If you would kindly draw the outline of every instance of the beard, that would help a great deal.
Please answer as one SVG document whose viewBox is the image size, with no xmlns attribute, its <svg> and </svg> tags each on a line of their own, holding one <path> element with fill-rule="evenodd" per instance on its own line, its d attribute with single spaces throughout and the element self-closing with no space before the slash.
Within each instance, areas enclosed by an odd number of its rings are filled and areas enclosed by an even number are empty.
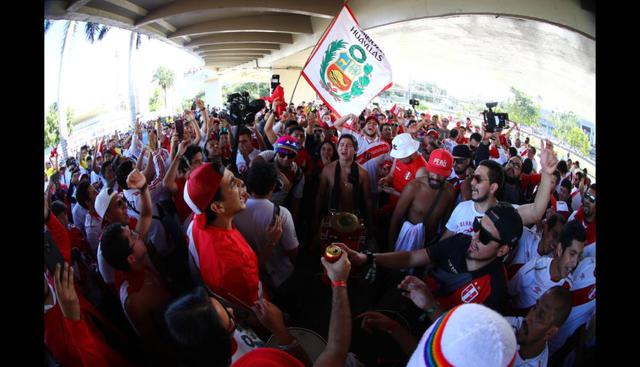
<svg viewBox="0 0 640 367">
<path fill-rule="evenodd" d="M 475 202 L 481 203 L 486 201 L 488 199 L 489 195 L 488 191 L 486 194 L 481 197 L 477 198 L 478 199 L 473 199 L 473 195 L 472 197 L 472 201 Z"/>
<path fill-rule="evenodd" d="M 369 133 L 369 129 L 367 128 L 363 129 L 363 130 L 365 134 L 366 135 L 371 138 L 371 137 L 375 137 L 377 135 L 377 131 L 376 133 L 375 129 L 373 133 Z"/>
<path fill-rule="evenodd" d="M 455 173 L 459 176 L 463 175 L 466 171 L 468 167 L 469 166 L 462 168 L 459 169 L 457 165 L 454 165 L 454 169 Z"/>
</svg>

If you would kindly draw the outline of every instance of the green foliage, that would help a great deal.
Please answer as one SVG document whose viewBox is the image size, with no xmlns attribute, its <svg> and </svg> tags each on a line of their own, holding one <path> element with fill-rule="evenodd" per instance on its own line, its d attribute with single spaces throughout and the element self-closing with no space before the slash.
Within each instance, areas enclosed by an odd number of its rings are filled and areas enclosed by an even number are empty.
<svg viewBox="0 0 640 367">
<path fill-rule="evenodd" d="M 90 22 L 85 23 L 85 33 L 87 40 L 91 43 L 95 43 L 96 37 L 99 42 L 104 38 L 110 28 L 110 27 L 96 23 Z"/>
<path fill-rule="evenodd" d="M 155 112 L 159 110 L 160 109 L 159 102 L 160 93 L 160 89 L 156 87 L 155 89 L 154 87 L 153 93 L 149 99 L 149 111 L 151 112 Z"/>
<path fill-rule="evenodd" d="M 588 156 L 590 149 L 590 144 L 589 139 L 587 135 L 582 129 L 576 126 L 572 126 L 570 130 L 567 133 L 565 137 L 566 142 L 573 148 L 580 152 L 584 157 Z"/>
<path fill-rule="evenodd" d="M 60 136 L 58 126 L 58 114 L 57 103 L 53 102 L 50 106 L 47 113 L 45 118 L 44 135 L 44 144 L 46 148 L 53 147 L 58 144 L 60 140 Z"/>
<path fill-rule="evenodd" d="M 320 69 L 320 74 L 321 80 L 326 87 L 325 74 L 330 62 L 334 57 L 337 51 L 344 48 L 346 43 L 342 40 L 334 40 L 329 46 L 323 58 Z"/>
<path fill-rule="evenodd" d="M 164 105 L 166 108 L 166 98 L 167 90 L 173 86 L 175 75 L 173 71 L 161 65 L 155 72 L 152 80 L 158 83 L 158 84 L 162 89 L 164 93 Z"/>
<path fill-rule="evenodd" d="M 245 82 L 243 83 L 237 83 L 229 85 L 224 85 L 222 89 L 223 95 L 226 98 L 227 95 L 234 93 L 239 93 L 245 91 L 249 93 L 251 99 L 257 99 L 261 97 L 270 95 L 270 87 L 268 83 L 262 82 L 257 83 L 255 82 Z M 203 96 L 198 98 L 204 98 L 204 92 L 202 92 Z"/>
<path fill-rule="evenodd" d="M 74 110 L 70 107 L 69 107 L 66 112 L 67 112 L 67 117 L 66 115 L 67 121 L 67 126 L 68 136 L 70 136 L 72 132 L 72 126 L 73 126 L 72 122 L 74 118 Z"/>
<path fill-rule="evenodd" d="M 509 119 L 523 125 L 534 126 L 538 126 L 540 117 L 540 106 L 533 102 L 532 98 L 523 92 L 511 87 L 510 89 L 513 97 L 506 102 L 501 104 L 501 109 L 509 114 Z"/>
</svg>

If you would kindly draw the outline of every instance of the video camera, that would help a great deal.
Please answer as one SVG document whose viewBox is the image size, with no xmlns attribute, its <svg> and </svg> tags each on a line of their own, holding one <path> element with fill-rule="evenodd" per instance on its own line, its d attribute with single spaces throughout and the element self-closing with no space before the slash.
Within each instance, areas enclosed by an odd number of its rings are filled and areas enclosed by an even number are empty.
<svg viewBox="0 0 640 367">
<path fill-rule="evenodd" d="M 228 95 L 227 102 L 225 105 L 228 111 L 229 123 L 233 125 L 239 125 L 250 124 L 254 121 L 256 113 L 263 109 L 266 105 L 265 101 L 261 99 L 250 101 L 249 93 L 245 91 L 241 93 L 235 93 Z"/>
<path fill-rule="evenodd" d="M 496 107 L 498 103 L 496 102 L 489 102 L 485 104 L 487 105 L 488 110 L 483 111 L 485 130 L 492 133 L 496 131 L 500 131 L 506 126 L 506 122 L 509 118 L 507 113 L 499 113 L 493 112 L 492 108 Z"/>
<path fill-rule="evenodd" d="M 415 99 L 410 99 L 409 103 L 415 110 L 415 107 L 419 105 L 420 104 L 419 100 Z"/>
</svg>

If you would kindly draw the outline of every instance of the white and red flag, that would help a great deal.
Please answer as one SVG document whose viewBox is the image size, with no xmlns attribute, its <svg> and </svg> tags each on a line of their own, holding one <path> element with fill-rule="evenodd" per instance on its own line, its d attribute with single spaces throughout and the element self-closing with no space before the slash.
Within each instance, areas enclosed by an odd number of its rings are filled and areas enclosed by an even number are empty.
<svg viewBox="0 0 640 367">
<path fill-rule="evenodd" d="M 385 55 L 376 44 L 360 27 L 354 15 L 348 6 L 344 5 L 339 14 L 335 17 L 303 69 L 302 75 L 330 109 L 340 116 L 351 113 L 360 114 L 374 97 L 392 86 L 392 73 L 390 65 Z"/>
</svg>

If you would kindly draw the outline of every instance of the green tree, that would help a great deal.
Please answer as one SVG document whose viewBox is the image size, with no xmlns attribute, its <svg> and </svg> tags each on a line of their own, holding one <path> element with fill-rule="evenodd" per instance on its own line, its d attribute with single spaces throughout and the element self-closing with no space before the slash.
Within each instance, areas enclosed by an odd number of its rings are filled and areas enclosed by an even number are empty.
<svg viewBox="0 0 640 367">
<path fill-rule="evenodd" d="M 157 88 L 154 88 L 152 96 L 149 99 L 149 111 L 151 112 L 155 112 L 159 110 L 159 105 L 160 89 L 156 87 Z"/>
<path fill-rule="evenodd" d="M 531 126 L 538 126 L 540 117 L 540 107 L 538 104 L 534 103 L 532 97 L 513 87 L 509 88 L 514 97 L 501 104 L 501 109 L 508 113 L 510 120 L 515 121 L 521 124 Z"/>
<path fill-rule="evenodd" d="M 53 147 L 57 145 L 60 140 L 60 136 L 58 126 L 58 114 L 57 103 L 53 102 L 50 106 L 47 113 L 45 118 L 44 135 L 44 144 L 46 148 Z"/>
<path fill-rule="evenodd" d="M 157 82 L 160 87 L 162 88 L 164 96 L 164 106 L 166 109 L 167 105 L 166 99 L 167 97 L 167 90 L 173 86 L 175 77 L 174 72 L 164 66 L 160 66 L 155 72 L 153 76 L 153 81 Z"/>
<path fill-rule="evenodd" d="M 570 131 L 575 127 L 580 130 L 580 127 L 577 115 L 571 111 L 566 112 L 562 112 L 552 111 L 550 117 L 551 122 L 554 126 L 553 134 L 557 137 L 561 139 L 566 139 Z"/>
<path fill-rule="evenodd" d="M 570 130 L 567 132 L 565 140 L 570 146 L 580 152 L 584 156 L 588 156 L 590 148 L 590 144 L 589 139 L 586 133 L 580 128 L 576 126 L 572 126 Z"/>
<path fill-rule="evenodd" d="M 231 85 L 223 86 L 223 94 L 226 95 L 234 93 L 239 93 L 245 91 L 249 93 L 251 99 L 256 99 L 265 96 L 270 95 L 270 89 L 267 83 L 246 82 L 242 83 L 236 83 Z"/>
</svg>

